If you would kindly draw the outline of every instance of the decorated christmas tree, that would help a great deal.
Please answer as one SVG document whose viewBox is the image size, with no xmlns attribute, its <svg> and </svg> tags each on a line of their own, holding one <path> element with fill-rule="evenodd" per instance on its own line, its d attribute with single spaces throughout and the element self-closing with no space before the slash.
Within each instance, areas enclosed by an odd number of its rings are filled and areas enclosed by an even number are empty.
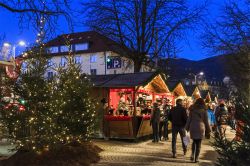
<svg viewBox="0 0 250 166">
<path fill-rule="evenodd" d="M 9 133 L 9 137 L 17 146 L 17 150 L 21 147 L 30 150 L 40 150 L 44 148 L 50 144 L 50 139 L 52 121 L 48 118 L 50 113 L 49 112 L 48 102 L 50 101 L 49 87 L 50 85 L 45 78 L 45 74 L 47 66 L 47 60 L 44 58 L 36 56 L 36 58 L 32 58 L 26 61 L 27 65 L 26 70 L 21 72 L 17 80 L 9 81 L 13 83 L 11 86 L 12 99 L 9 103 L 5 105 L 1 111 L 2 117 L 2 122 L 8 127 Z"/>
<path fill-rule="evenodd" d="M 52 102 L 49 104 L 53 111 L 53 116 L 56 120 L 55 140 L 60 141 L 63 143 L 80 142 L 88 140 L 90 135 L 92 134 L 95 123 L 95 103 L 90 97 L 90 90 L 92 86 L 89 79 L 85 74 L 81 75 L 80 66 L 74 63 L 74 58 L 70 55 L 67 59 L 67 66 L 58 68 L 57 74 L 53 83 L 53 87 L 54 89 L 52 97 Z"/>
</svg>

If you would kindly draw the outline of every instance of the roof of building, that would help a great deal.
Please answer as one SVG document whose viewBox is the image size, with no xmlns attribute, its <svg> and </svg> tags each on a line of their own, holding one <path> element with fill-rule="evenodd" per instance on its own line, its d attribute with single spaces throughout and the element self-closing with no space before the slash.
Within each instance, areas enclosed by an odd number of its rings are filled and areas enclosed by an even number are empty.
<svg viewBox="0 0 250 166">
<path fill-rule="evenodd" d="M 158 73 L 154 72 L 140 72 L 136 73 L 119 74 L 105 75 L 91 75 L 90 78 L 96 87 L 130 87 L 141 86 L 145 85 L 153 79 Z"/>
<path fill-rule="evenodd" d="M 74 52 L 81 53 L 92 53 L 97 52 L 112 51 L 117 53 L 121 53 L 128 50 L 126 47 L 126 49 L 113 40 L 97 32 L 93 31 L 84 31 L 86 32 L 81 32 L 68 34 L 64 34 L 57 37 L 49 41 L 45 44 L 45 47 L 59 46 L 84 43 L 86 42 L 89 43 L 89 49 L 85 50 L 76 51 Z M 60 55 L 63 53 L 53 53 L 53 55 Z"/>
<path fill-rule="evenodd" d="M 167 84 L 170 91 L 173 91 L 180 82 L 181 81 L 167 80 Z"/>
<path fill-rule="evenodd" d="M 90 75 L 90 78 L 92 82 L 94 85 L 94 86 L 99 87 L 103 85 L 109 81 L 116 77 L 117 76 L 113 74 L 111 75 Z"/>
<path fill-rule="evenodd" d="M 200 92 L 201 98 L 205 99 L 207 96 L 209 92 L 209 90 L 200 90 Z"/>
<path fill-rule="evenodd" d="M 192 96 L 194 91 L 197 87 L 198 86 L 192 85 L 183 85 L 186 93 L 188 97 L 189 96 Z"/>
<path fill-rule="evenodd" d="M 0 66 L 12 66 L 13 64 L 13 63 L 8 61 L 4 61 L 0 60 Z"/>
</svg>

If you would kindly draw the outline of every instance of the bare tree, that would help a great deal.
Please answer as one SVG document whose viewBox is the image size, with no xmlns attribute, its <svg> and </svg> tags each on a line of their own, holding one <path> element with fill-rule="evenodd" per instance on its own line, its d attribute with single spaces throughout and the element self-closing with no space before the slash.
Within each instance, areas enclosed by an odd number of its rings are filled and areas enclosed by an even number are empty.
<svg viewBox="0 0 250 166">
<path fill-rule="evenodd" d="M 202 7 L 196 7 L 190 8 L 185 0 L 92 0 L 89 2 L 83 3 L 85 12 L 87 12 L 86 23 L 90 28 L 108 36 L 119 43 L 123 47 L 124 55 L 133 60 L 134 64 L 134 71 L 136 72 L 140 71 L 141 66 L 149 62 L 148 54 L 153 53 L 152 59 L 157 56 L 162 52 L 166 45 L 172 38 L 179 39 L 185 35 L 185 30 L 192 27 L 200 17 L 202 12 Z"/>
<path fill-rule="evenodd" d="M 19 28 L 21 29 L 26 28 L 31 26 L 37 30 L 38 31 L 40 27 L 39 27 L 41 19 L 43 17 L 46 21 L 46 26 L 47 34 L 52 33 L 54 33 L 56 28 L 58 18 L 60 17 L 64 17 L 67 21 L 70 27 L 72 28 L 72 26 L 69 12 L 70 8 L 70 1 L 68 0 L 0 0 L 0 10 L 4 11 L 5 10 L 10 12 L 16 14 L 19 20 Z"/>
<path fill-rule="evenodd" d="M 229 0 L 223 8 L 223 12 L 222 16 L 210 24 L 206 24 L 205 32 L 203 37 L 204 41 L 203 43 L 205 47 L 210 48 L 213 52 L 218 53 L 225 54 L 227 64 L 226 68 L 229 72 L 231 78 L 238 89 L 242 98 L 249 104 L 250 102 L 250 11 L 250 0 Z"/>
</svg>

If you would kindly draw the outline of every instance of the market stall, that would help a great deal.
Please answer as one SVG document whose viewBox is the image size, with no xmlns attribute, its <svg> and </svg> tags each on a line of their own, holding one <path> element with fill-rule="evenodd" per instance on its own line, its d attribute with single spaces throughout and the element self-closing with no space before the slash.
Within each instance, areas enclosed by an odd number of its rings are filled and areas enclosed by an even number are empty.
<svg viewBox="0 0 250 166">
<path fill-rule="evenodd" d="M 180 81 L 167 81 L 167 86 L 168 84 L 169 89 L 174 97 L 175 101 L 178 99 L 182 99 L 184 101 L 184 105 L 187 109 L 190 106 L 191 102 L 190 98 L 191 97 L 187 96 L 185 89 L 183 85 Z"/>
<path fill-rule="evenodd" d="M 206 101 L 204 102 L 208 103 L 212 101 L 210 93 L 208 90 L 202 90 L 200 91 L 201 97 Z"/>
<path fill-rule="evenodd" d="M 191 100 L 195 100 L 201 97 L 200 91 L 198 87 L 194 85 L 187 85 L 189 86 L 184 86 L 185 91 L 187 95 Z"/>
<path fill-rule="evenodd" d="M 107 99 L 107 107 L 104 114 L 103 118 L 104 122 L 104 133 L 107 138 L 135 139 L 141 137 L 152 134 L 152 130 L 150 124 L 150 118 L 152 107 L 153 102 L 159 102 L 160 105 L 163 99 L 169 99 L 172 103 L 173 97 L 164 81 L 164 80 L 161 74 L 150 72 L 145 72 L 143 73 L 136 73 L 126 74 L 110 75 L 100 83 L 95 84 L 95 88 L 101 88 L 105 94 L 101 96 Z M 98 78 L 105 77 L 103 76 L 93 76 L 92 80 L 99 80 Z"/>
</svg>

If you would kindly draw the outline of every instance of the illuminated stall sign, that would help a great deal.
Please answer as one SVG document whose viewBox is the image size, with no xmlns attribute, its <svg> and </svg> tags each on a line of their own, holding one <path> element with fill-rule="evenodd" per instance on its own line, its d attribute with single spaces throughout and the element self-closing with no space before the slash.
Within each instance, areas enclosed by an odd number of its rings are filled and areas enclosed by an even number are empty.
<svg viewBox="0 0 250 166">
<path fill-rule="evenodd" d="M 121 68 L 121 66 L 122 62 L 120 57 L 108 57 L 107 60 L 107 69 L 112 69 Z"/>
</svg>

